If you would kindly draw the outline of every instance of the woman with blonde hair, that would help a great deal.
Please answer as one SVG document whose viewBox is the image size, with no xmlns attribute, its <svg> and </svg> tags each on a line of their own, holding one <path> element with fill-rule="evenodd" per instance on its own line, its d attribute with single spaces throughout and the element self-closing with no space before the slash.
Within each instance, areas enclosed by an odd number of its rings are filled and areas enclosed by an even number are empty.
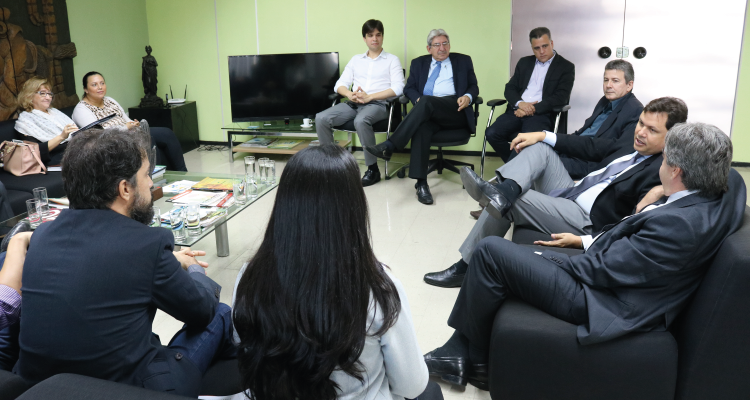
<svg viewBox="0 0 750 400">
<path fill-rule="evenodd" d="M 47 79 L 35 76 L 27 80 L 18 95 L 19 107 L 22 111 L 15 125 L 16 130 L 26 136 L 29 141 L 39 142 L 41 160 L 47 165 L 59 165 L 63 156 L 70 133 L 75 132 L 78 128 L 71 118 L 51 106 L 54 95 Z"/>
</svg>

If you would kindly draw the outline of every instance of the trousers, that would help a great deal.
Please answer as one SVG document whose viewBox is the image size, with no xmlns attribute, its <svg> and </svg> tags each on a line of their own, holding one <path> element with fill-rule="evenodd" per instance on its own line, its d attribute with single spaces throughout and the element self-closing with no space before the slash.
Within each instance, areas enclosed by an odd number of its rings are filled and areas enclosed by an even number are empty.
<svg viewBox="0 0 750 400">
<path fill-rule="evenodd" d="M 470 261 L 464 280 L 447 324 L 467 337 L 471 346 L 488 351 L 490 346 L 491 332 L 495 317 L 501 305 L 509 295 L 513 295 L 557 318 L 573 324 L 580 325 L 588 322 L 588 317 L 583 285 L 554 263 L 534 253 L 534 248 L 519 245 L 498 237 L 488 237 L 479 243 Z"/>
<path fill-rule="evenodd" d="M 345 103 L 340 103 L 332 107 L 317 114 L 315 118 L 316 128 L 319 141 L 323 144 L 330 144 L 334 143 L 333 136 L 333 127 L 342 125 L 347 122 L 353 119 L 355 128 L 360 141 L 363 147 L 376 145 L 375 134 L 372 125 L 388 117 L 386 106 L 382 103 L 378 102 L 373 102 L 366 104 L 358 104 L 356 110 Z M 367 166 L 372 165 L 377 163 L 377 157 L 365 151 L 365 162 Z"/>
<path fill-rule="evenodd" d="M 518 118 L 511 110 L 499 116 L 491 126 L 486 130 L 485 135 L 487 140 L 498 155 L 502 158 L 504 162 L 508 162 L 512 155 L 508 144 L 520 133 L 529 132 L 536 132 L 552 129 L 552 122 L 549 114 L 536 114 L 532 116 Z M 509 109 L 513 106 L 508 105 Z"/>
</svg>

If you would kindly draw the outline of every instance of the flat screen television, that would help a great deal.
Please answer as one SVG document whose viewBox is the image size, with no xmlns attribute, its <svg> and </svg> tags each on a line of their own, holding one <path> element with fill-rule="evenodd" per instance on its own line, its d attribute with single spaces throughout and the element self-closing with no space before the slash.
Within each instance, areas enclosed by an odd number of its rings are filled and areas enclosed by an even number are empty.
<svg viewBox="0 0 750 400">
<path fill-rule="evenodd" d="M 315 114 L 331 106 L 328 96 L 333 93 L 333 86 L 339 78 L 339 55 L 336 51 L 326 53 L 309 53 L 233 56 L 228 57 L 229 76 L 232 122 L 279 120 L 283 119 L 314 118 Z"/>
</svg>

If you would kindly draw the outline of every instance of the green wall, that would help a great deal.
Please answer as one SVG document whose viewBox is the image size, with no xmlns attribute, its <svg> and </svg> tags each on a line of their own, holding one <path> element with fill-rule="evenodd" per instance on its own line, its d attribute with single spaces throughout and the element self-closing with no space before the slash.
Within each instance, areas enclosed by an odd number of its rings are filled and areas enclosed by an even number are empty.
<svg viewBox="0 0 750 400">
<path fill-rule="evenodd" d="M 76 44 L 77 55 L 73 60 L 76 91 L 80 98 L 84 94 L 81 82 L 83 75 L 92 70 L 102 73 L 106 79 L 109 95 L 116 100 L 126 109 L 139 103 L 144 94 L 141 79 L 141 69 L 142 57 L 146 55 L 145 47 L 149 42 L 149 33 L 146 18 L 146 0 L 68 0 L 67 5 L 71 39 Z"/>
<path fill-rule="evenodd" d="M 198 102 L 200 138 L 206 141 L 225 141 L 225 136 L 220 128 L 231 123 L 227 62 L 228 55 L 339 51 L 342 69 L 352 56 L 365 51 L 360 32 L 361 24 L 370 17 L 383 20 L 386 32 L 384 48 L 398 57 L 407 71 L 410 60 L 426 53 L 426 35 L 431 28 L 443 28 L 451 35 L 452 51 L 468 54 L 473 58 L 481 96 L 486 100 L 502 96 L 504 84 L 509 78 L 509 54 L 511 11 L 511 0 L 475 0 L 469 3 L 420 0 L 382 0 L 376 3 L 358 0 L 208 0 L 67 0 L 72 39 L 77 44 L 78 55 L 74 60 L 77 83 L 85 72 L 95 69 L 105 74 L 111 95 L 125 107 L 136 105 L 143 94 L 140 79 L 140 65 L 144 44 L 149 43 L 159 64 L 159 93 L 163 96 L 171 84 L 175 94 L 181 96 L 187 83 L 189 98 Z M 750 43 L 750 32 L 746 31 L 744 37 L 734 124 L 732 135 L 736 161 L 750 162 L 750 113 L 743 111 L 750 108 L 750 53 L 745 52 Z M 480 151 L 489 108 L 481 107 L 477 137 L 458 149 Z M 106 15 L 98 18 L 91 17 L 102 12 Z"/>
</svg>

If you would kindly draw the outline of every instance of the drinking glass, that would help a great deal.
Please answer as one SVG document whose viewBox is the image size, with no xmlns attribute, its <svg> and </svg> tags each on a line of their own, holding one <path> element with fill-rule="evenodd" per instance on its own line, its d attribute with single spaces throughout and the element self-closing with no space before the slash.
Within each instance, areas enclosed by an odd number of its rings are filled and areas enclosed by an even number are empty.
<svg viewBox="0 0 750 400">
<path fill-rule="evenodd" d="M 174 235 L 175 239 L 185 239 L 186 237 L 184 219 L 184 206 L 175 205 L 170 212 L 170 222 L 172 231 Z"/>
<path fill-rule="evenodd" d="M 256 177 L 255 176 L 255 167 L 256 161 L 254 156 L 244 156 L 245 170 L 246 182 L 255 182 Z"/>
<path fill-rule="evenodd" d="M 42 220 L 41 207 L 40 209 L 39 202 L 35 199 L 27 199 L 26 203 L 28 218 L 31 227 L 34 228 L 38 227 L 41 224 Z"/>
<path fill-rule="evenodd" d="M 253 200 L 257 198 L 259 190 L 258 187 L 257 183 L 253 182 L 250 182 L 246 184 L 246 199 L 249 200 Z"/>
<path fill-rule="evenodd" d="M 267 161 L 269 161 L 269 159 L 264 157 L 265 158 L 262 158 L 258 159 L 258 163 L 260 176 L 260 183 L 264 184 L 267 183 Z"/>
<path fill-rule="evenodd" d="M 152 220 L 150 226 L 153 227 L 160 227 L 161 225 L 161 213 L 159 207 L 153 206 L 152 209 L 154 214 L 153 215 Z"/>
<path fill-rule="evenodd" d="M 276 182 L 275 160 L 267 160 L 266 162 L 267 174 L 267 182 L 270 184 L 275 184 Z"/>
<path fill-rule="evenodd" d="M 47 193 L 46 188 L 40 187 L 33 189 L 34 198 L 38 203 L 42 214 L 42 218 L 49 216 L 49 205 Z"/>
<path fill-rule="evenodd" d="M 249 184 L 251 183 L 247 183 L 242 179 L 233 179 L 233 196 L 237 204 L 242 205 L 246 203 L 247 199 L 246 191 Z"/>
<path fill-rule="evenodd" d="M 187 234 L 190 236 L 196 236 L 200 235 L 201 230 L 200 221 L 199 208 L 199 203 L 189 203 L 187 209 L 185 220 L 185 222 L 187 229 Z"/>
</svg>

